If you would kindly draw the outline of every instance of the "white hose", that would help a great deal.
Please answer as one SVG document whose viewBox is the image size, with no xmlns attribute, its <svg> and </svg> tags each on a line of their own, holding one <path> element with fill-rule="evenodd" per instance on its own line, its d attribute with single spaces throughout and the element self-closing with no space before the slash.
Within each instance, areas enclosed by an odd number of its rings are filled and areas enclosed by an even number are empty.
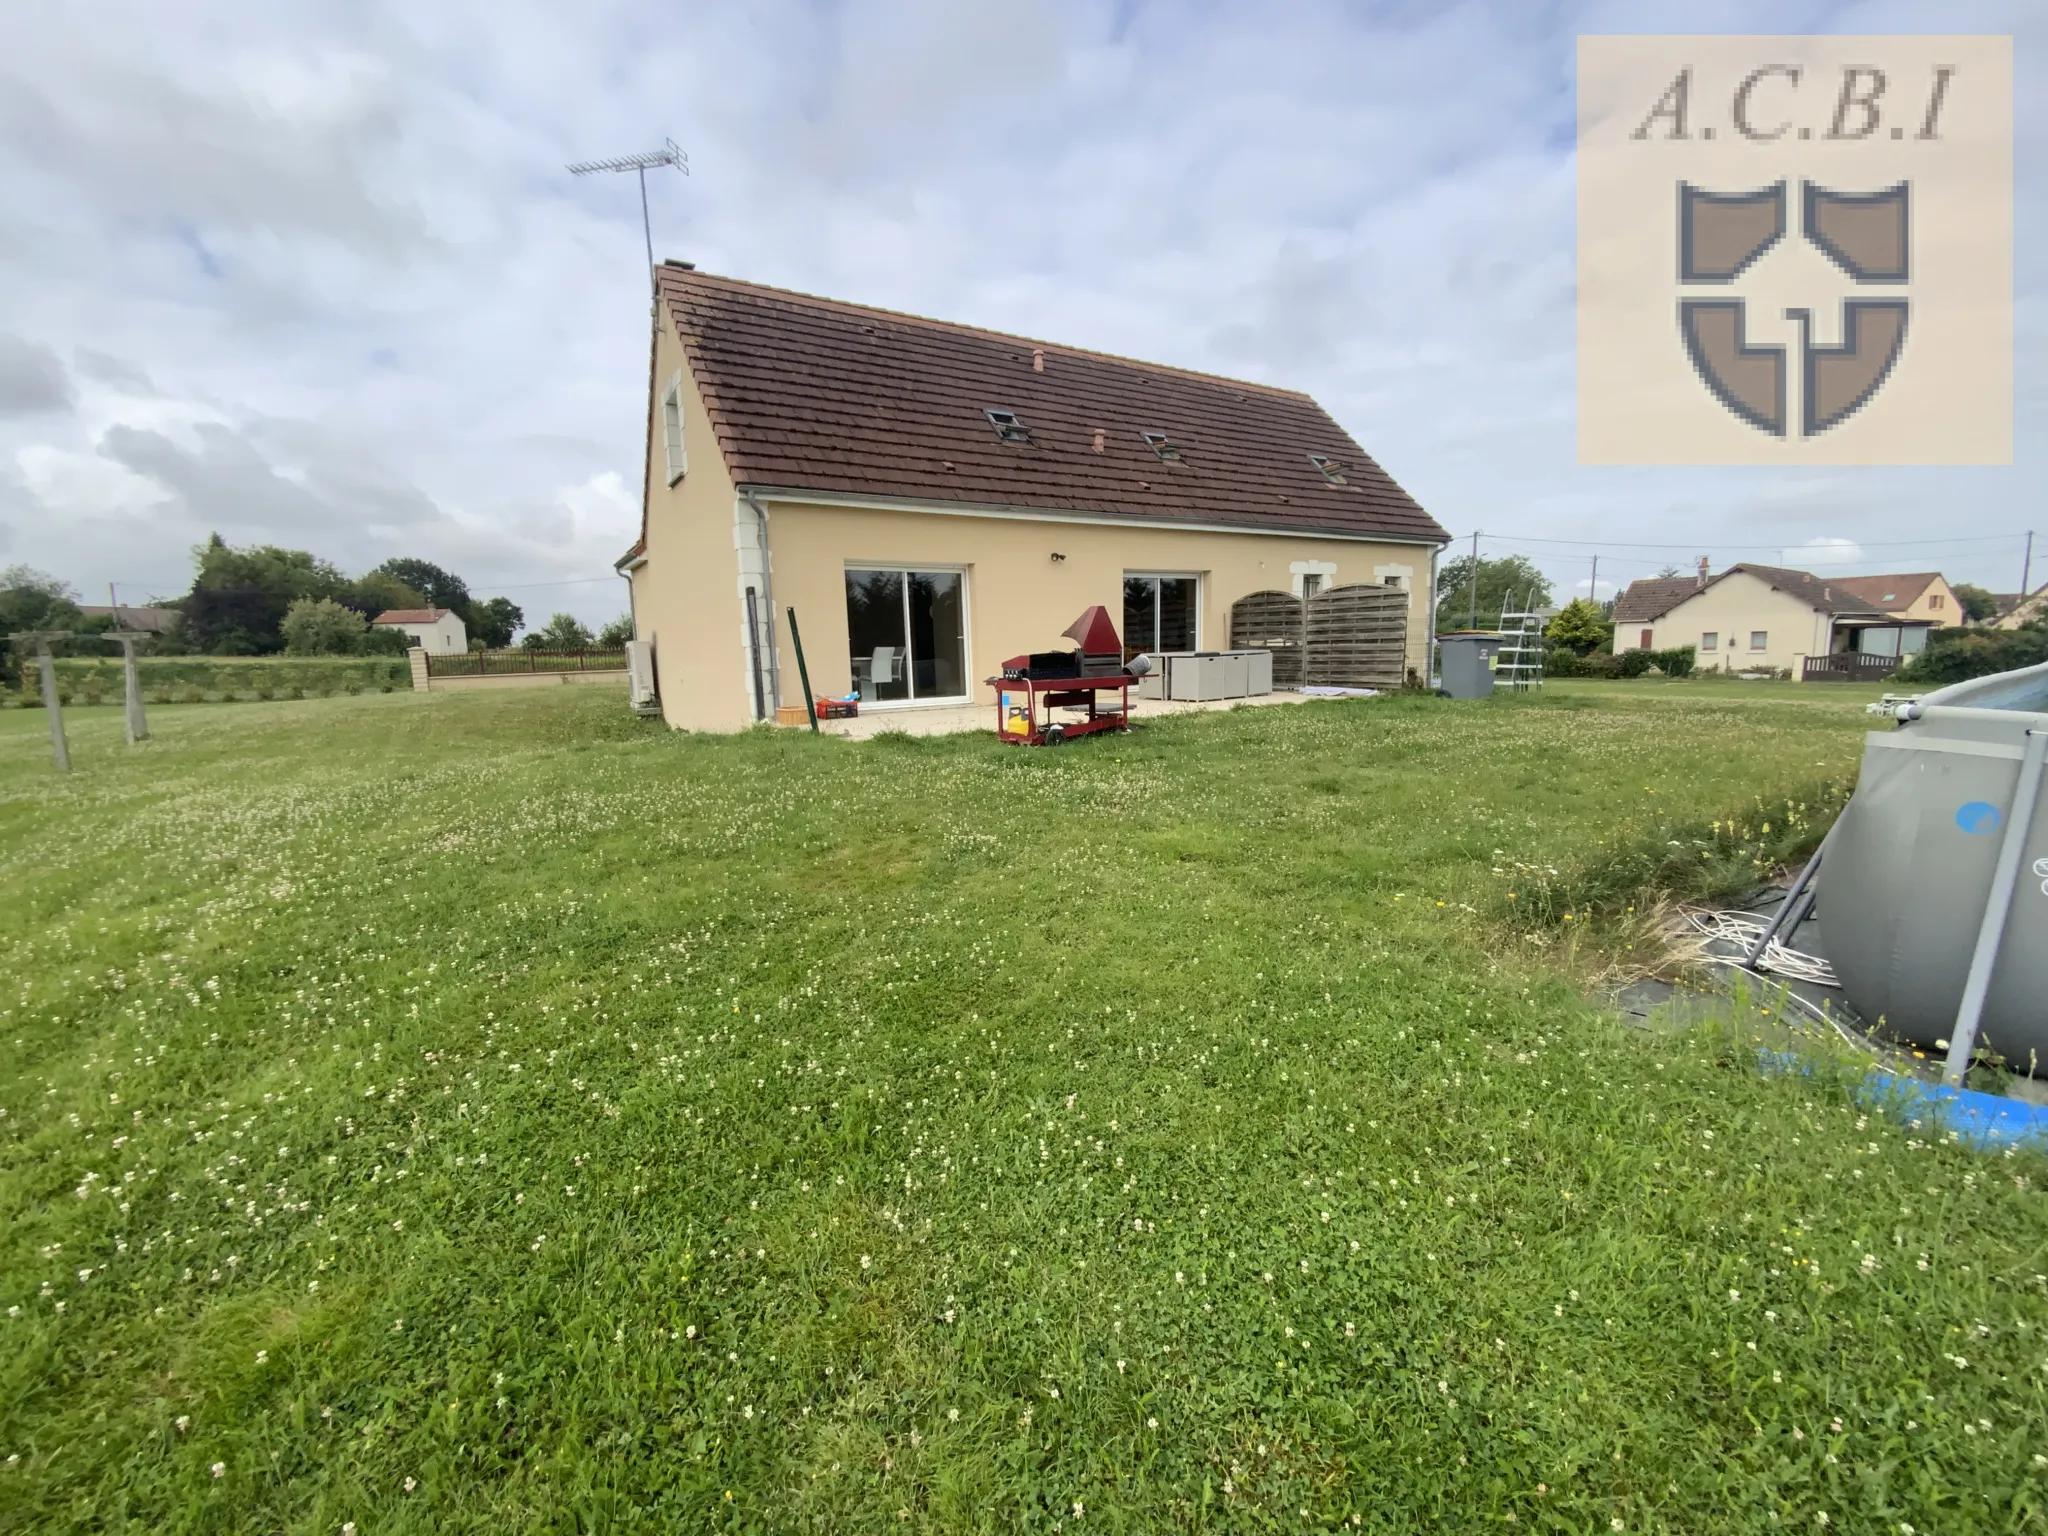
<svg viewBox="0 0 2048 1536">
<path fill-rule="evenodd" d="M 1768 925 L 1767 920 L 1748 913 L 1728 911 L 1688 914 L 1688 922 L 1700 934 L 1699 955 L 1702 960 L 1729 962 L 1737 958 L 1714 952 L 1709 946 L 1719 943 L 1735 946 L 1745 958 Z M 1758 968 L 1786 978 L 1834 988 L 1840 985 L 1831 964 L 1824 959 L 1793 949 L 1774 937 L 1759 961 Z"/>
</svg>

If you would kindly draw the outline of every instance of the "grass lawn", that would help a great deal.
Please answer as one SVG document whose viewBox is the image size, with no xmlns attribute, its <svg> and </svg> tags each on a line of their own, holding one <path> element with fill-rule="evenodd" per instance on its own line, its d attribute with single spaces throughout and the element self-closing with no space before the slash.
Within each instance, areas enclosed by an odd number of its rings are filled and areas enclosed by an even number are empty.
<svg viewBox="0 0 2048 1536">
<path fill-rule="evenodd" d="M 1385 699 L 1185 717 L 1058 751 L 1007 750 L 986 739 L 685 738 L 632 719 L 610 689 L 411 695 L 152 711 L 153 743 L 125 750 L 115 709 L 70 714 L 75 775 L 54 776 L 39 713 L 0 714 L 0 1308 L 0 1531 L 504 1532 L 509 1530 L 2040 1531 L 2048 1519 L 2048 1261 L 2039 1158 L 1981 1156 L 1852 1107 L 1839 1069 L 1766 1077 L 1738 1034 L 1631 1031 L 1584 1000 L 1582 930 L 1605 943 L 1611 908 L 1523 917 L 1524 874 L 1556 893 L 1685 840 L 1760 838 L 1773 807 L 1854 772 L 1870 690 L 1641 682 L 1560 684 L 1538 701 Z"/>
</svg>

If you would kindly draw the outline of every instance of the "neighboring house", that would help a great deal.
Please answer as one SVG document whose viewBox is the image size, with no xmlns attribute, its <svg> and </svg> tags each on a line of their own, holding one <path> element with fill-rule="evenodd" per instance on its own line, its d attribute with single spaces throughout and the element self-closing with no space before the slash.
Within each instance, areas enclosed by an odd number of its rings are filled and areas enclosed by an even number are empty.
<svg viewBox="0 0 2048 1536">
<path fill-rule="evenodd" d="M 122 605 L 84 605 L 79 611 L 88 618 L 114 618 L 117 628 L 160 635 L 170 632 L 181 616 L 178 610 L 165 607 Z"/>
<path fill-rule="evenodd" d="M 1993 627 L 2004 629 L 2016 629 L 2027 623 L 2048 617 L 2048 584 L 2030 594 L 1997 594 L 1994 599 L 1998 606 L 1997 616 L 1992 622 Z"/>
<path fill-rule="evenodd" d="M 1942 574 L 1930 573 L 1830 578 L 1828 584 L 1839 591 L 1845 591 L 1901 621 L 1925 621 L 1933 628 L 1957 626 L 1967 622 L 1960 603 Z"/>
<path fill-rule="evenodd" d="M 410 643 L 434 654 L 465 651 L 468 645 L 466 626 L 461 617 L 452 610 L 430 607 L 410 610 L 386 610 L 371 621 L 374 626 L 401 630 Z"/>
<path fill-rule="evenodd" d="M 1232 603 L 1261 589 L 1305 594 L 1347 584 L 1391 584 L 1409 590 L 1408 665 L 1427 669 L 1432 570 L 1447 534 L 1307 395 L 746 283 L 669 261 L 660 267 L 652 349 L 647 497 L 641 537 L 617 564 L 630 578 L 637 638 L 652 644 L 663 715 L 676 728 L 735 729 L 803 696 L 787 611 L 796 610 L 811 687 L 823 695 L 857 691 L 873 709 L 991 703 L 984 682 L 1007 656 L 1057 647 L 1061 631 L 1090 604 L 1108 606 L 1130 651 L 1227 647 Z"/>
<path fill-rule="evenodd" d="M 1668 648 L 1696 646 L 1698 669 L 1735 672 L 1766 669 L 1789 670 L 1795 678 L 1828 670 L 1825 661 L 1808 666 L 1810 658 L 1841 657 L 1836 668 L 1849 669 L 1851 656 L 1872 658 L 1862 668 L 1881 673 L 1884 663 L 1923 650 L 1932 619 L 1903 615 L 1930 596 L 1942 598 L 1949 622 L 1956 617 L 1953 593 L 1919 590 L 1910 602 L 1901 596 L 1912 588 L 1901 578 L 1822 578 L 1807 572 L 1741 562 L 1714 576 L 1636 581 L 1615 600 L 1615 650 Z M 1900 611 L 1893 612 L 1854 589 L 1874 581 Z"/>
</svg>

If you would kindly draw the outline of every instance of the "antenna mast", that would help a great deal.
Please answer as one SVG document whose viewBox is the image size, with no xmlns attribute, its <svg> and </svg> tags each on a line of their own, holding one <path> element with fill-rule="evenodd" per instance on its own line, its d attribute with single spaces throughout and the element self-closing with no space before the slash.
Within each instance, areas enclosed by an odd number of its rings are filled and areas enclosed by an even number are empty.
<svg viewBox="0 0 2048 1536">
<path fill-rule="evenodd" d="M 645 174 L 648 169 L 672 166 L 688 176 L 688 156 L 670 139 L 666 139 L 660 150 L 614 158 L 573 163 L 565 168 L 573 175 L 582 176 L 591 174 L 633 171 L 638 176 L 643 215 L 643 230 L 651 292 L 654 285 L 651 231 Z"/>
</svg>

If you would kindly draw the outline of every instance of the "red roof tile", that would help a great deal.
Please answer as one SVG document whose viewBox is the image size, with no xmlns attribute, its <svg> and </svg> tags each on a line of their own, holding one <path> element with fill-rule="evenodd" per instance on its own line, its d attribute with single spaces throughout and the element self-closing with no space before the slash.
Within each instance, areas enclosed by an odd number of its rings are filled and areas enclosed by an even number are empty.
<svg viewBox="0 0 2048 1536">
<path fill-rule="evenodd" d="M 776 289 L 665 264 L 657 272 L 662 300 L 681 339 L 728 469 L 742 487 L 1092 514 L 1442 544 L 1445 531 L 1310 398 L 1302 394 Z M 1003 442 L 983 412 L 991 409 L 1015 412 L 1029 430 L 1029 442 Z M 1164 462 L 1142 435 L 1164 432 L 1180 461 Z M 1310 460 L 1312 454 L 1335 460 L 1344 483 L 1333 483 Z"/>
<path fill-rule="evenodd" d="M 1646 578 L 1634 580 L 1616 599 L 1612 619 L 1616 625 L 1652 623 L 1702 588 L 1696 576 L 1677 578 Z"/>
<path fill-rule="evenodd" d="M 1900 612 L 1910 607 L 1933 581 L 1940 579 L 1939 573 L 1930 572 L 1912 574 L 1833 578 L 1830 584 L 1885 612 Z"/>
<path fill-rule="evenodd" d="M 380 613 L 371 622 L 375 624 L 413 624 L 428 625 L 436 623 L 450 611 L 431 607 L 426 609 L 388 610 Z"/>
</svg>

